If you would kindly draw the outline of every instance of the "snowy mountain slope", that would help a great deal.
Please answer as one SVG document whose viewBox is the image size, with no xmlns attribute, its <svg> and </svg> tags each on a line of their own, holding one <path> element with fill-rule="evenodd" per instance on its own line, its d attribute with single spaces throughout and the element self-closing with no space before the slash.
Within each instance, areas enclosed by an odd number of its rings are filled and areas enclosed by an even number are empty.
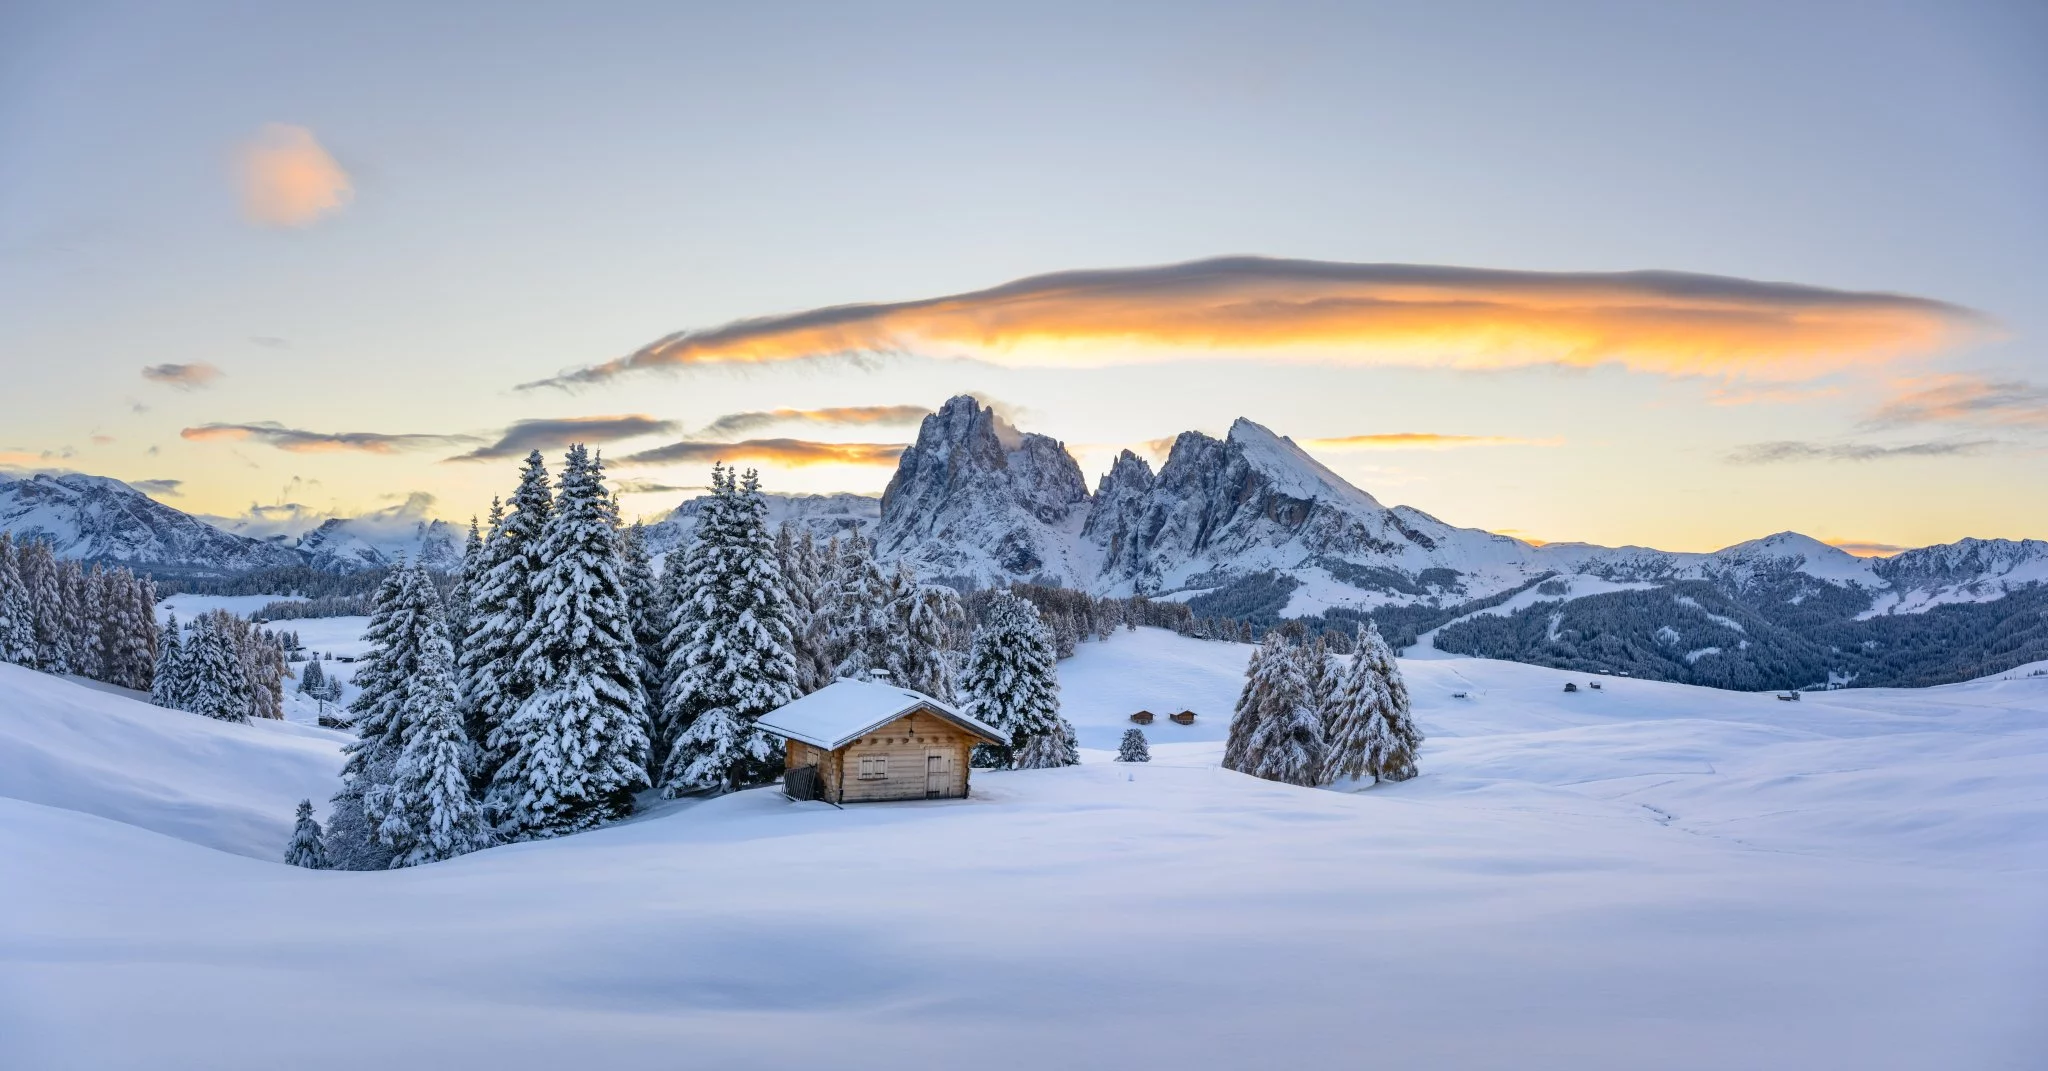
<svg viewBox="0 0 2048 1071">
<path fill-rule="evenodd" d="M 0 474 L 0 530 L 13 533 L 15 537 L 48 540 L 62 557 L 228 572 L 299 563 L 298 556 L 284 548 L 229 533 L 154 500 L 117 479 L 71 473 L 14 477 Z"/>
<path fill-rule="evenodd" d="M 0 798 L 0 1064 L 24 1067 L 270 1068 L 659 1066 L 846 1067 L 950 1066 L 1071 1068 L 1353 1066 L 1363 1038 L 1378 1060 L 1408 1066 L 1622 1069 L 2026 1067 L 2048 1042 L 2034 999 L 2048 982 L 2036 941 L 2048 867 L 2048 678 L 1814 696 L 1797 708 L 1765 697 L 1635 681 L 1565 696 L 1562 673 L 1509 663 L 1444 658 L 1405 664 L 1427 741 L 1420 779 L 1353 792 L 1301 790 L 1217 770 L 1215 738 L 1176 741 L 1155 723 L 1155 762 L 1127 768 L 1092 750 L 1076 769 L 976 775 L 974 799 L 849 807 L 791 804 L 769 790 L 671 804 L 609 829 L 392 873 L 317 873 L 235 856 L 78 811 Z M 1120 728 L 1125 698 L 1102 691 L 1143 681 L 1153 708 L 1227 708 L 1246 649 L 1143 630 L 1092 643 L 1062 666 L 1063 695 L 1086 740 Z M 174 771 L 139 747 L 80 771 L 79 799 L 114 777 L 166 783 Z M 51 699 L 0 674 L 0 713 Z M 348 1043 L 310 1043 L 329 1036 L 345 995 Z M 22 737 L 54 731 L 42 716 L 19 722 Z M 181 780 L 236 775 L 181 767 Z M 194 797 L 240 790 L 186 785 Z"/>
<path fill-rule="evenodd" d="M 330 518 L 290 544 L 314 567 L 331 572 L 349 572 L 392 565 L 401 560 L 420 563 L 436 572 L 452 572 L 460 567 L 467 534 L 442 520 L 408 520 L 392 524 L 375 518 Z"/>
</svg>

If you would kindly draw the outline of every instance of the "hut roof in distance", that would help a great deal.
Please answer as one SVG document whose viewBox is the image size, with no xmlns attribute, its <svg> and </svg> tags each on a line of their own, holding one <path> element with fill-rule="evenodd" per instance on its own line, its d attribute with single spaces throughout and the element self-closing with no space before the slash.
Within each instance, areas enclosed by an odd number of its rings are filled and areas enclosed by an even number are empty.
<svg viewBox="0 0 2048 1071">
<path fill-rule="evenodd" d="M 929 696 L 896 685 L 843 678 L 764 715 L 755 723 L 760 730 L 832 751 L 915 710 L 924 709 L 991 744 L 1008 744 L 1008 738 L 993 728 Z"/>
</svg>

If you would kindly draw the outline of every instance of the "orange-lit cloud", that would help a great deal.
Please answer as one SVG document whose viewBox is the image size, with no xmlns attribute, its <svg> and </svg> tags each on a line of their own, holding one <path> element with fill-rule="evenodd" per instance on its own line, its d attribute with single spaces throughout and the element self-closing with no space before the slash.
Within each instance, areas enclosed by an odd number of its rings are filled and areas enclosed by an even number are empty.
<svg viewBox="0 0 2048 1071">
<path fill-rule="evenodd" d="M 198 362 L 185 364 L 169 363 L 146 366 L 140 372 L 145 379 L 182 390 L 197 390 L 210 386 L 223 375 L 220 369 L 208 363 Z"/>
<path fill-rule="evenodd" d="M 1711 405 L 1728 406 L 1766 404 L 1797 404 L 1835 396 L 1842 394 L 1842 388 L 1835 386 L 1794 386 L 1744 383 L 1740 384 L 1723 383 L 1709 392 L 1707 400 Z"/>
<path fill-rule="evenodd" d="M 1619 365 L 1636 371 L 1786 381 L 1937 350 L 1985 332 L 1986 323 L 1970 310 L 1924 298 L 1673 272 L 1560 273 L 1230 257 L 1162 267 L 1066 272 L 1028 278 L 986 290 L 915 301 L 836 306 L 675 333 L 615 360 L 526 384 L 526 388 L 597 383 L 638 370 L 779 362 L 831 355 L 874 353 L 968 354 L 1001 364 L 1090 366 L 1253 353 L 1299 360 L 1464 368 Z"/>
<path fill-rule="evenodd" d="M 1486 446 L 1519 445 L 1554 446 L 1562 443 L 1561 439 L 1534 439 L 1500 436 L 1455 435 L 1428 433 L 1385 433 L 1332 438 L 1307 439 L 1302 442 L 1303 448 L 1336 450 L 1441 449 Z"/>
<path fill-rule="evenodd" d="M 47 455 L 26 451 L 0 450 L 0 467 L 29 467 L 42 463 L 47 460 Z"/>
<path fill-rule="evenodd" d="M 615 463 L 622 465 L 640 465 L 750 461 L 789 467 L 824 465 L 893 466 L 908 444 L 856 443 L 836 443 L 777 438 L 726 442 L 684 441 L 626 456 Z"/>
<path fill-rule="evenodd" d="M 213 423 L 182 429 L 181 438 L 193 441 L 252 441 L 294 453 L 354 452 L 385 454 L 474 442 L 471 436 L 428 434 L 395 434 L 364 432 L 325 433 L 287 427 L 273 422 L 256 422 L 243 424 Z"/>
<path fill-rule="evenodd" d="M 268 123 L 239 150 L 236 169 L 244 215 L 250 222 L 270 226 L 303 227 L 344 208 L 353 198 L 353 187 L 348 175 L 307 128 L 280 123 Z"/>
<path fill-rule="evenodd" d="M 725 438 L 784 423 L 850 426 L 887 426 L 916 424 L 933 411 L 925 407 L 913 405 L 885 405 L 808 409 L 785 408 L 727 414 L 709 423 L 699 434 L 708 438 Z"/>
<path fill-rule="evenodd" d="M 2048 427 L 2048 387 L 2017 381 L 1994 382 L 1966 374 L 1901 380 L 1897 383 L 1898 393 L 1875 412 L 1870 421 L 1875 426 L 1898 426 L 1932 423 L 1944 423 L 2022 427 Z"/>
</svg>

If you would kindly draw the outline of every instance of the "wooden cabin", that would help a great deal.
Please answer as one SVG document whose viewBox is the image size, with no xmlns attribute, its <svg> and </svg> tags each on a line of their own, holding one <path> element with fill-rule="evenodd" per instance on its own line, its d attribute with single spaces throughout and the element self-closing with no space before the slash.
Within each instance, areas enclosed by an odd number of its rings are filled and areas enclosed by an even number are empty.
<svg viewBox="0 0 2048 1071">
<path fill-rule="evenodd" d="M 975 744 L 1008 744 L 1006 735 L 928 696 L 890 684 L 843 679 L 760 717 L 757 728 L 786 740 L 785 791 L 794 799 L 821 799 L 834 804 L 967 797 L 969 790 L 969 757 Z"/>
<path fill-rule="evenodd" d="M 1154 714 L 1147 710 L 1140 710 L 1130 715 L 1129 720 L 1139 725 L 1149 725 L 1153 723 L 1154 719 Z"/>
<path fill-rule="evenodd" d="M 1170 720 L 1176 724 L 1185 725 L 1191 724 L 1195 721 L 1196 717 L 1195 713 L 1190 710 L 1183 710 L 1183 711 L 1170 715 Z"/>
</svg>

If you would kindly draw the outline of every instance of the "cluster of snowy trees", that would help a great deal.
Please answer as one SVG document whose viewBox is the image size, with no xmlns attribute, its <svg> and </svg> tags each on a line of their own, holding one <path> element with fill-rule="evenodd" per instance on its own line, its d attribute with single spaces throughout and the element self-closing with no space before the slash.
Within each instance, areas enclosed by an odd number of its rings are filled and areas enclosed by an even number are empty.
<svg viewBox="0 0 2048 1071">
<path fill-rule="evenodd" d="M 157 596 L 152 582 L 124 568 L 108 568 L 57 558 L 48 542 L 37 540 L 14 541 L 8 533 L 0 533 L 0 660 L 54 673 L 77 675 L 136 690 L 149 690 L 158 654 L 158 632 L 153 611 Z"/>
<path fill-rule="evenodd" d="M 245 722 L 253 718 L 279 719 L 283 718 L 283 681 L 292 676 L 285 654 L 286 640 L 276 632 L 254 626 L 251 622 L 220 609 L 198 615 L 188 628 L 181 629 L 174 614 L 163 629 L 150 689 L 151 701 L 157 705 L 227 721 Z"/>
<path fill-rule="evenodd" d="M 1234 710 L 1223 761 L 1225 768 L 1276 781 L 1307 786 L 1326 785 L 1343 778 L 1371 777 L 1375 780 L 1405 780 L 1416 774 L 1415 757 L 1422 738 L 1412 719 L 1408 692 L 1392 651 L 1374 626 L 1362 626 L 1350 659 L 1335 660 L 1321 638 L 1294 644 L 1283 631 L 1269 631 L 1248 665 L 1246 683 Z"/>
<path fill-rule="evenodd" d="M 473 527 L 460 576 L 444 598 L 418 565 L 393 569 L 376 592 L 349 716 L 357 732 L 324 831 L 305 809 L 290 854 L 295 863 L 377 870 L 443 859 L 499 841 L 550 837 L 584 830 L 631 813 L 636 792 L 655 786 L 670 795 L 767 783 L 782 772 L 781 743 L 754 727 L 760 716 L 840 677 L 887 680 L 962 704 L 1013 739 L 984 758 L 989 765 L 1056 766 L 1078 761 L 1072 728 L 1058 714 L 1054 635 L 1028 600 L 1007 592 L 992 597 L 963 660 L 966 611 L 956 591 L 917 582 L 905 566 L 883 567 L 859 533 L 824 541 L 788 529 L 771 536 L 756 473 L 714 466 L 711 499 L 698 515 L 695 539 L 654 568 L 637 525 L 623 528 L 599 459 L 572 445 L 554 487 L 540 454 L 530 454 L 509 503 L 494 503 L 487 527 Z"/>
<path fill-rule="evenodd" d="M 320 659 L 310 659 L 300 673 L 298 691 L 309 698 L 326 702 L 338 702 L 342 696 L 342 681 L 324 671 Z"/>
</svg>

